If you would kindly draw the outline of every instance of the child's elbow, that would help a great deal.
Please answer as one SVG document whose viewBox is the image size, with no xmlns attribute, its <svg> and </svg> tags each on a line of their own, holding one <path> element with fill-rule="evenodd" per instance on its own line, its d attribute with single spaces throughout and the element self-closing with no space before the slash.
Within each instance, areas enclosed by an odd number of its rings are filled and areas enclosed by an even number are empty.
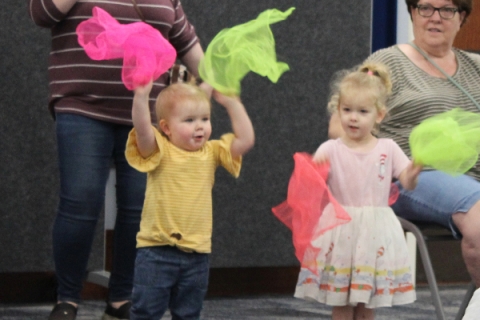
<svg viewBox="0 0 480 320">
<path fill-rule="evenodd" d="M 255 137 L 253 134 L 252 136 L 245 140 L 244 143 L 243 150 L 242 154 L 246 154 L 248 152 L 254 147 L 255 141 Z"/>
<path fill-rule="evenodd" d="M 250 138 L 247 143 L 248 149 L 249 151 L 252 147 L 253 149 L 253 147 L 255 143 L 255 136 L 252 132 L 252 134 Z"/>
<path fill-rule="evenodd" d="M 234 141 L 232 144 L 231 149 L 232 156 L 235 158 L 235 157 L 242 156 L 248 152 L 253 148 L 255 141 L 255 139 L 253 135 L 252 137 L 246 138 L 244 137 L 243 139 Z"/>
</svg>

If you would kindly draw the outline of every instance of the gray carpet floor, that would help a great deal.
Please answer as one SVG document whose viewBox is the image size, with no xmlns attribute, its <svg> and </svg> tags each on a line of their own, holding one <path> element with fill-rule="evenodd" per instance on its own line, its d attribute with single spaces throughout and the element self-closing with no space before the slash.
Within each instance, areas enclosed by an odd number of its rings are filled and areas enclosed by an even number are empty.
<svg viewBox="0 0 480 320">
<path fill-rule="evenodd" d="M 208 320 L 289 320 L 314 319 L 330 319 L 330 308 L 322 304 L 297 299 L 290 296 L 261 296 L 259 297 L 224 298 L 210 298 L 205 301 L 201 319 Z M 436 320 L 435 310 L 430 297 L 429 287 L 418 287 L 417 292 L 417 301 L 412 304 L 387 308 L 380 308 L 376 310 L 376 320 Z M 29 320 L 46 319 L 52 307 L 50 304 L 32 305 L 4 305 L 0 304 L 0 319 L 7 320 Z M 446 285 L 440 287 L 442 301 L 447 319 L 455 319 L 457 311 L 467 290 L 467 285 Z M 77 320 L 100 320 L 105 306 L 104 301 L 84 301 L 80 307 Z M 170 316 L 166 314 L 161 320 L 170 320 Z"/>
</svg>

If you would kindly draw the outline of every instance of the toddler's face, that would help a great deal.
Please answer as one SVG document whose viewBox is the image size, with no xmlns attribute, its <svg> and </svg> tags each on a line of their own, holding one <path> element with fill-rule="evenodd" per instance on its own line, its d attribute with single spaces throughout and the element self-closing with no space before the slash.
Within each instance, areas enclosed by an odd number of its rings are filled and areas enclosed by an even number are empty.
<svg viewBox="0 0 480 320">
<path fill-rule="evenodd" d="M 166 121 L 167 124 L 165 132 L 172 144 L 186 151 L 198 151 L 209 139 L 212 131 L 210 119 L 210 106 L 204 103 L 192 103 L 187 102 L 186 104 L 178 105 L 174 108 Z"/>
<path fill-rule="evenodd" d="M 358 92 L 347 94 L 342 96 L 338 108 L 341 123 L 347 137 L 352 140 L 359 142 L 365 139 L 370 139 L 372 135 L 371 133 L 376 123 L 380 123 L 384 115 L 378 112 L 374 104 L 374 99 L 369 95 Z"/>
</svg>

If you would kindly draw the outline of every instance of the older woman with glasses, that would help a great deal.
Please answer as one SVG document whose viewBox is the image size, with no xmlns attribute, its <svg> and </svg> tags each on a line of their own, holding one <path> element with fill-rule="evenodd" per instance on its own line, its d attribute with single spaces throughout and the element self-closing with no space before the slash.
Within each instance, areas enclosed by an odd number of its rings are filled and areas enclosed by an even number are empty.
<svg viewBox="0 0 480 320">
<path fill-rule="evenodd" d="M 409 136 L 412 129 L 424 119 L 459 106 L 468 111 L 479 113 L 480 95 L 480 55 L 466 52 L 453 47 L 455 36 L 467 19 L 472 10 L 472 0 L 406 0 L 413 25 L 414 40 L 408 44 L 401 44 L 375 52 L 367 60 L 382 62 L 389 67 L 392 75 L 393 89 L 388 102 L 388 116 L 382 123 L 379 134 L 383 137 L 391 138 L 397 142 L 406 153 L 410 155 L 409 144 Z M 469 272 L 478 287 L 480 283 L 480 163 L 479 162 L 465 175 L 453 177 L 439 171 L 431 170 L 421 172 L 416 190 L 410 191 L 400 188 L 400 195 L 393 208 L 397 215 L 407 219 L 437 223 L 449 228 L 455 236 L 462 239 L 461 245 L 463 257 Z M 333 137 L 343 134 L 337 115 L 333 114 L 330 122 L 329 135 Z M 453 78 L 476 102 L 471 99 L 448 78 Z"/>
</svg>

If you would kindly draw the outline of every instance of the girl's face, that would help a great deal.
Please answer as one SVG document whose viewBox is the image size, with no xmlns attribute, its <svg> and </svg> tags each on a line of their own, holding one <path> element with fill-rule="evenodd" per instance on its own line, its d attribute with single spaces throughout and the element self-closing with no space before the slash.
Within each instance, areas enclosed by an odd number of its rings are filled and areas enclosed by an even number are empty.
<svg viewBox="0 0 480 320">
<path fill-rule="evenodd" d="M 375 125 L 380 123 L 384 116 L 384 112 L 378 112 L 374 104 L 374 98 L 370 95 L 358 90 L 341 95 L 338 110 L 341 123 L 347 139 L 360 144 L 363 142 L 367 143 L 373 137 L 372 132 Z"/>
<path fill-rule="evenodd" d="M 209 139 L 212 131 L 210 119 L 210 106 L 205 103 L 188 102 L 176 106 L 171 111 L 167 119 L 162 119 L 160 122 L 160 127 L 167 136 L 172 144 L 181 149 L 188 151 L 198 151 Z"/>
<path fill-rule="evenodd" d="M 440 12 L 436 9 L 431 17 L 425 17 L 419 14 L 419 9 L 415 8 L 412 8 L 412 14 L 413 30 L 415 41 L 421 45 L 424 49 L 439 47 L 447 47 L 449 50 L 452 46 L 456 35 L 459 30 L 466 13 L 464 12 L 456 12 L 452 19 L 445 19 L 440 16 Z M 444 7 L 451 8 L 457 8 L 457 6 L 453 4 L 452 0 L 420 0 L 416 6 L 431 6 L 435 8 L 440 8 Z"/>
</svg>

